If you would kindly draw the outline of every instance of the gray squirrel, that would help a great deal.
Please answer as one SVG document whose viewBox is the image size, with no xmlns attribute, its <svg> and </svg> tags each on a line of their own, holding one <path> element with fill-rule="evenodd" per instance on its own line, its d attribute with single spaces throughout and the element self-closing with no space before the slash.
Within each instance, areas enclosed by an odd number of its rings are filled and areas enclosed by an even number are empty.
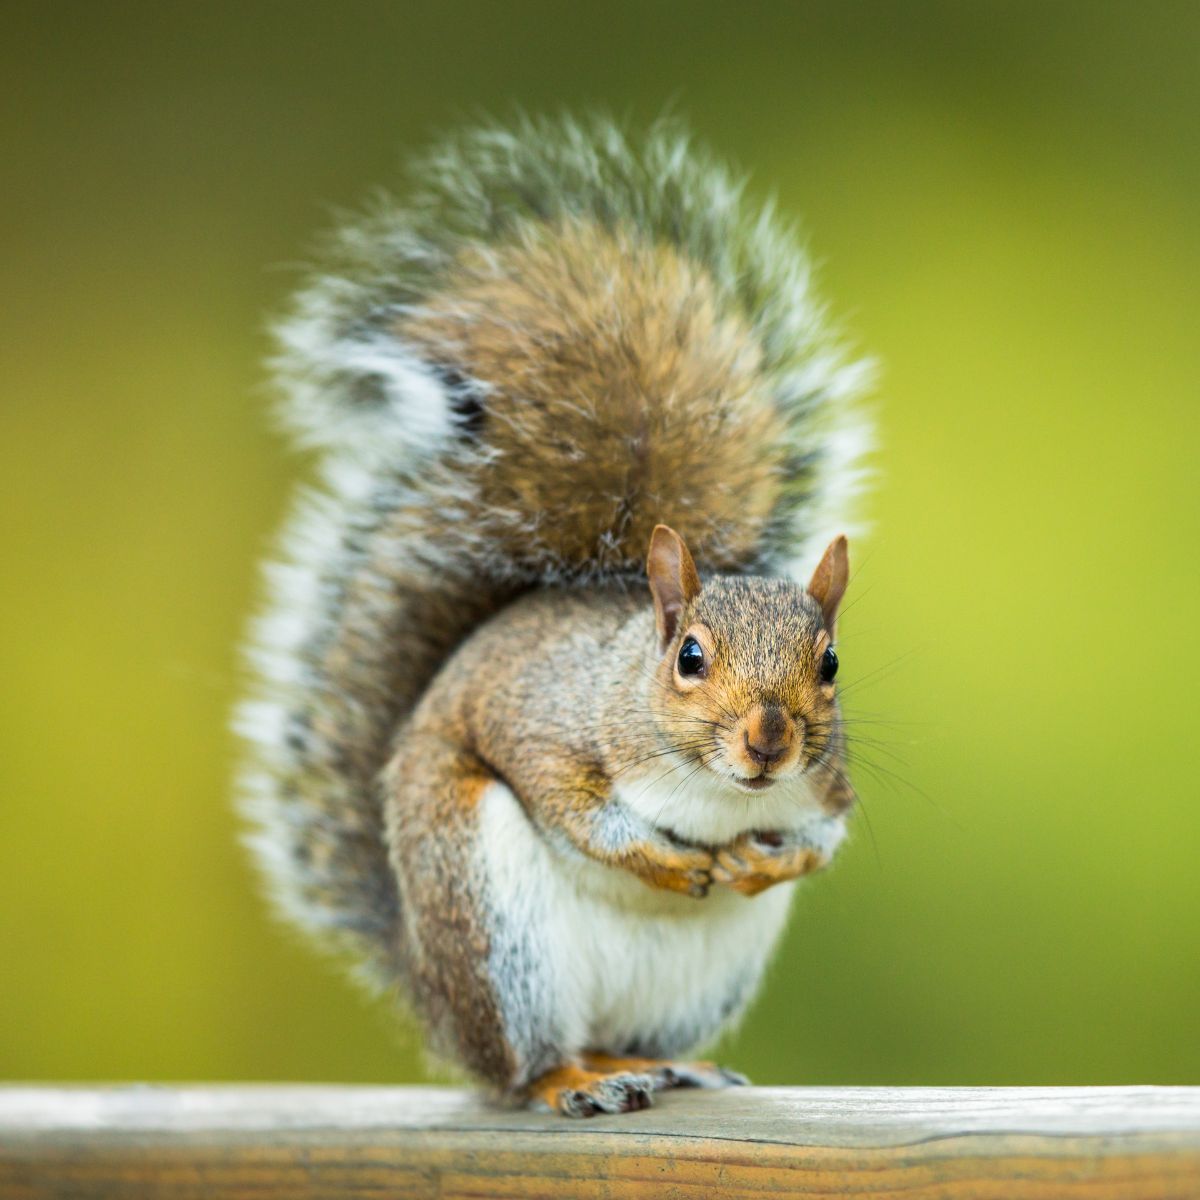
<svg viewBox="0 0 1200 1200">
<path fill-rule="evenodd" d="M 657 1089 L 741 1082 L 715 1064 L 680 1060 L 742 1012 L 783 929 L 795 879 L 825 865 L 843 838 L 852 794 L 837 696 L 836 618 L 849 575 L 845 523 L 867 434 L 857 403 L 866 375 L 829 334 L 790 228 L 668 121 L 636 139 L 606 120 L 557 118 L 475 129 L 450 137 L 414 165 L 408 200 L 381 199 L 328 238 L 320 263 L 277 328 L 282 419 L 299 447 L 318 452 L 320 483 L 301 497 L 269 574 L 270 598 L 251 638 L 252 687 L 236 718 L 249 750 L 240 788 L 252 846 L 280 911 L 353 959 L 364 979 L 413 1005 L 437 1050 L 508 1099 L 574 1117 L 646 1107 Z"/>
</svg>

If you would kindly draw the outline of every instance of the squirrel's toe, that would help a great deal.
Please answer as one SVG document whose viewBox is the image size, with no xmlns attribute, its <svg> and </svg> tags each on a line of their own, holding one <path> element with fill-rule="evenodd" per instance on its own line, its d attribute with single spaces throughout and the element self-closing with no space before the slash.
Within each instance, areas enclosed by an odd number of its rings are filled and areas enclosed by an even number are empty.
<svg viewBox="0 0 1200 1200">
<path fill-rule="evenodd" d="M 651 1094 L 654 1089 L 654 1082 L 648 1074 L 615 1074 L 597 1078 L 581 1088 L 565 1088 L 558 1094 L 558 1111 L 568 1117 L 588 1117 L 604 1113 L 619 1113 L 636 1111 L 652 1106 Z"/>
</svg>

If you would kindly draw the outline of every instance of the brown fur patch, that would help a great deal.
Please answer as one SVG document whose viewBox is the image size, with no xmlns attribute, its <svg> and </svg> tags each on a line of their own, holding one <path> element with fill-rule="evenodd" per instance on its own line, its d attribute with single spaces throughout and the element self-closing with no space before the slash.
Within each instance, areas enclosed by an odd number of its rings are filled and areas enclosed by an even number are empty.
<svg viewBox="0 0 1200 1200">
<path fill-rule="evenodd" d="M 784 449 L 761 373 L 762 352 L 748 323 L 720 303 L 710 278 L 671 247 L 648 244 L 630 232 L 612 233 L 590 224 L 574 222 L 526 229 L 525 236 L 490 250 L 468 250 L 447 274 L 443 287 L 396 331 L 433 361 L 447 363 L 484 384 L 488 445 L 500 453 L 481 481 L 487 506 L 545 516 L 554 523 L 554 545 L 561 558 L 575 562 L 640 564 L 655 523 L 677 524 L 705 563 L 732 566 L 750 559 L 780 497 Z M 604 484 L 584 493 L 570 463 L 586 463 L 586 479 Z M 666 425 L 683 434 L 664 436 Z"/>
</svg>

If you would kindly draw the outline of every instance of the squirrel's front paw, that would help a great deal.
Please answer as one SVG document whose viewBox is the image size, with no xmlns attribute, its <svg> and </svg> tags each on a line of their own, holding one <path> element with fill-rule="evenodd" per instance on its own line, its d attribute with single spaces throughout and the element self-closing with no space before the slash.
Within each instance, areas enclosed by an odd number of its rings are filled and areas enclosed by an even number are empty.
<svg viewBox="0 0 1200 1200">
<path fill-rule="evenodd" d="M 705 897 L 713 881 L 714 860 L 712 854 L 707 850 L 682 844 L 654 842 L 638 845 L 628 859 L 630 868 L 649 885 L 697 898 Z"/>
<path fill-rule="evenodd" d="M 753 896 L 777 883 L 807 874 L 826 865 L 829 857 L 810 846 L 787 841 L 780 835 L 768 832 L 751 831 L 717 851 L 712 872 L 712 882 L 728 886 L 746 896 Z"/>
</svg>

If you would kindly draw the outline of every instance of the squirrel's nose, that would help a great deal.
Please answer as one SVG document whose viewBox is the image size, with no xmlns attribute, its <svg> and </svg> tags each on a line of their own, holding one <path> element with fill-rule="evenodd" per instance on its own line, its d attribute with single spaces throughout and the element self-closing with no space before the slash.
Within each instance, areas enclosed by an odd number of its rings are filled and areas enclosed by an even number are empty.
<svg viewBox="0 0 1200 1200">
<path fill-rule="evenodd" d="M 794 724 L 782 707 L 775 703 L 766 703 L 758 706 L 749 713 L 743 729 L 743 741 L 747 756 L 758 766 L 765 768 L 783 758 L 791 747 L 795 734 Z"/>
<path fill-rule="evenodd" d="M 773 739 L 768 744 L 759 744 L 750 740 L 749 732 L 744 730 L 744 739 L 746 751 L 752 759 L 761 766 L 767 766 L 781 758 L 786 752 L 788 746 Z"/>
</svg>

